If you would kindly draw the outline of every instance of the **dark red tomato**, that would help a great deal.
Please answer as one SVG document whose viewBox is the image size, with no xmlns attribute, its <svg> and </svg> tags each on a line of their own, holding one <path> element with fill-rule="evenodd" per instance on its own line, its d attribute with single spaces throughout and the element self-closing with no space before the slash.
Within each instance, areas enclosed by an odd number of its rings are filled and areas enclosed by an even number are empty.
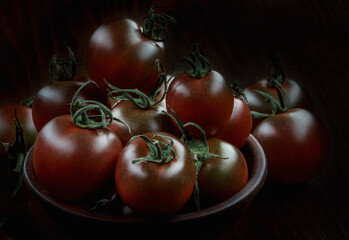
<svg viewBox="0 0 349 240">
<path fill-rule="evenodd" d="M 34 143 L 38 133 L 37 132 L 32 119 L 32 109 L 26 106 L 18 104 L 10 104 L 0 107 L 0 142 L 7 143 L 12 146 L 16 137 L 14 118 L 15 118 L 15 108 L 16 110 L 18 119 L 21 126 L 23 130 L 24 139 L 28 150 Z M 0 145 L 0 173 L 1 181 L 0 186 L 3 182 L 2 178 L 6 176 L 9 167 L 9 163 L 8 154 L 4 146 Z"/>
<path fill-rule="evenodd" d="M 144 134 L 150 139 L 161 141 L 169 145 L 170 140 L 156 135 L 159 134 L 169 137 L 173 140 L 174 159 L 166 163 L 143 162 L 139 163 L 132 163 L 133 160 L 149 155 L 149 147 L 143 139 L 137 138 L 130 142 L 122 151 L 117 161 L 115 169 L 115 182 L 117 190 L 122 200 L 134 211 L 139 214 L 168 214 L 176 212 L 184 206 L 190 198 L 194 188 L 195 180 L 195 165 L 190 150 L 176 137 L 170 134 L 163 132 L 153 132 Z"/>
<path fill-rule="evenodd" d="M 234 93 L 232 89 L 220 73 L 212 70 L 207 74 L 200 78 L 194 78 L 184 73 L 176 76 L 169 86 L 169 91 L 166 96 L 166 104 L 170 106 L 179 116 L 184 123 L 189 122 L 194 122 L 203 128 L 207 136 L 211 136 L 218 132 L 218 130 L 228 122 L 233 110 L 234 104 Z M 199 137 L 203 134 L 191 125 L 188 129 L 192 137 Z"/>
<path fill-rule="evenodd" d="M 132 136 L 142 134 L 149 132 L 161 131 L 170 133 L 174 135 L 179 136 L 179 132 L 169 117 L 163 112 L 167 110 L 159 105 L 155 105 L 148 109 L 142 109 L 138 107 L 129 101 L 124 101 L 115 104 L 112 108 L 112 113 L 114 117 L 119 119 L 124 122 L 129 126 L 131 130 L 131 135 L 129 132 L 127 126 L 121 123 L 115 121 L 108 127 L 111 129 L 119 136 L 121 140 L 124 145 L 129 141 Z"/>
<path fill-rule="evenodd" d="M 228 123 L 215 134 L 215 137 L 219 138 L 226 141 L 240 149 L 245 143 L 247 139 L 251 132 L 252 126 L 252 118 L 250 112 L 250 110 L 245 102 L 239 98 L 235 97 L 234 100 L 234 108 Z"/>
<path fill-rule="evenodd" d="M 56 117 L 62 115 L 70 115 L 70 104 L 73 97 L 76 92 L 84 83 L 84 78 L 78 78 L 79 81 L 54 81 L 40 89 L 36 95 L 32 106 L 33 116 L 33 120 L 36 128 L 39 132 L 47 122 Z M 77 98 L 83 100 L 94 100 L 100 102 L 110 108 L 110 101 L 109 97 L 100 90 L 97 86 L 93 84 L 89 84 L 82 89 L 79 93 Z"/>
<path fill-rule="evenodd" d="M 35 173 L 40 183 L 54 196 L 60 199 L 70 201 L 78 201 L 95 195 L 106 189 L 106 186 L 112 186 L 114 173 L 115 163 L 122 149 L 122 143 L 116 134 L 108 128 L 95 130 L 79 128 L 73 123 L 71 115 L 63 115 L 55 118 L 46 124 L 39 133 L 34 146 L 33 157 L 33 164 Z"/>
<path fill-rule="evenodd" d="M 267 118 L 260 123 L 253 132 L 254 135 L 264 149 L 268 162 L 268 174 L 271 180 L 286 183 L 300 183 L 308 181 L 318 175 L 321 170 L 325 165 L 329 150 L 329 144 L 327 132 L 324 126 L 312 113 L 304 109 L 296 108 Z"/>
<path fill-rule="evenodd" d="M 264 113 L 271 113 L 270 105 L 265 101 L 265 97 L 254 91 L 259 90 L 264 92 L 268 94 L 277 99 L 278 99 L 276 88 L 269 85 L 267 79 L 263 79 L 254 83 L 253 83 L 246 88 L 243 92 L 246 96 L 248 101 L 248 106 L 250 110 L 259 112 Z M 311 109 L 311 102 L 309 97 L 307 93 L 297 82 L 292 80 L 286 79 L 282 84 L 282 86 L 287 93 L 289 102 L 287 102 L 287 106 L 290 110 L 290 108 L 300 108 Z M 253 119 L 253 125 L 252 129 L 253 129 L 264 119 Z"/>
<path fill-rule="evenodd" d="M 87 50 L 86 67 L 90 78 L 98 84 L 103 91 L 107 92 L 107 86 L 103 80 L 107 81 L 112 85 L 124 89 L 132 89 L 136 88 L 147 94 L 151 91 L 156 82 L 159 77 L 158 69 L 155 60 L 159 59 L 167 70 L 167 54 L 163 42 L 156 42 L 143 34 L 140 26 L 132 20 L 123 18 L 114 18 L 103 24 L 96 29 L 90 38 Z"/>
<path fill-rule="evenodd" d="M 203 163 L 199 171 L 198 178 L 199 193 L 202 201 L 214 202 L 216 203 L 227 199 L 232 196 L 245 186 L 248 180 L 248 170 L 247 163 L 243 155 L 238 148 L 229 143 L 217 138 L 212 137 L 207 139 L 210 154 L 211 153 L 225 158 L 216 158 L 212 157 Z"/>
</svg>

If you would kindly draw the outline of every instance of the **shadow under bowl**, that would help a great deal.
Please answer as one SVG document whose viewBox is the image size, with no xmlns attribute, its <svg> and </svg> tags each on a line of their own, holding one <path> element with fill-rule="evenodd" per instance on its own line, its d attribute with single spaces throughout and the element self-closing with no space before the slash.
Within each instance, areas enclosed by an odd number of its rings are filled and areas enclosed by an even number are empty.
<svg viewBox="0 0 349 240">
<path fill-rule="evenodd" d="M 267 171 L 267 164 L 265 155 L 261 146 L 251 134 L 246 143 L 241 149 L 241 151 L 246 159 L 249 170 L 249 179 L 246 185 L 238 192 L 230 198 L 217 204 L 199 210 L 187 211 L 158 218 L 150 218 L 138 216 L 114 215 L 108 215 L 92 212 L 79 206 L 57 199 L 50 194 L 37 180 L 33 167 L 33 147 L 29 150 L 24 163 L 24 179 L 27 186 L 36 196 L 39 199 L 48 215 L 52 218 L 58 228 L 72 239 L 78 239 L 89 238 L 102 239 L 108 236 L 124 236 L 128 238 L 145 237 L 172 239 L 183 237 L 192 237 L 206 239 L 217 239 L 226 238 L 226 234 L 230 234 L 234 224 L 244 212 L 253 198 L 261 188 L 265 182 Z"/>
</svg>

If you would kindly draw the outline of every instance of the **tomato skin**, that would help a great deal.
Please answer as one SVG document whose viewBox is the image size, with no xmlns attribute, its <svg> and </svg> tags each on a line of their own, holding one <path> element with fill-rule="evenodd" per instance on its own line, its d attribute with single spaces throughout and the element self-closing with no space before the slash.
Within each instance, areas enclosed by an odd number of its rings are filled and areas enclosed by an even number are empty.
<svg viewBox="0 0 349 240">
<path fill-rule="evenodd" d="M 228 122 L 234 107 L 234 93 L 232 89 L 220 73 L 212 70 L 211 72 L 199 79 L 192 77 L 184 73 L 175 77 L 169 87 L 169 91 L 166 96 L 166 103 L 177 113 L 184 123 L 189 122 L 193 122 L 202 127 L 208 137 L 214 135 L 223 126 Z M 193 137 L 200 137 L 202 133 L 195 128 L 189 125 L 188 130 Z"/>
<path fill-rule="evenodd" d="M 130 19 L 122 18 L 114 18 L 101 25 L 95 30 L 90 39 L 87 50 L 86 65 L 87 71 L 91 79 L 97 83 L 103 91 L 107 92 L 107 86 L 104 81 L 104 79 L 112 85 L 124 89 L 132 89 L 137 88 L 146 94 L 150 92 L 155 84 L 159 76 L 157 65 L 154 63 L 156 59 L 159 59 L 167 70 L 168 60 L 167 54 L 163 42 L 156 42 L 143 35 L 141 27 L 137 23 Z"/>
<path fill-rule="evenodd" d="M 175 152 L 175 158 L 166 164 L 162 164 L 150 162 L 141 163 L 133 165 L 132 160 L 149 155 L 149 148 L 143 139 L 136 139 L 130 142 L 128 146 L 123 149 L 117 161 L 115 169 L 115 182 L 117 190 L 121 198 L 131 209 L 139 214 L 152 215 L 168 214 L 176 212 L 184 206 L 190 198 L 194 188 L 195 178 L 195 164 L 189 149 L 176 137 L 170 134 L 163 132 L 151 132 L 144 135 L 150 138 L 157 134 L 168 136 L 173 139 L 173 148 Z M 159 140 L 163 141 L 168 144 L 170 141 L 160 137 L 155 137 Z"/>
<path fill-rule="evenodd" d="M 73 97 L 76 92 L 84 83 L 84 78 L 78 78 L 79 81 L 66 81 L 62 82 L 58 81 L 54 81 L 40 89 L 36 95 L 32 106 L 33 116 L 33 120 L 37 131 L 40 131 L 44 125 L 54 118 L 61 115 L 70 115 L 70 107 L 71 101 Z M 89 84 L 84 87 L 79 93 L 77 98 L 83 101 L 86 100 L 93 100 L 98 101 L 110 108 L 110 100 L 97 86 L 93 84 Z"/>
<path fill-rule="evenodd" d="M 317 176 L 326 163 L 329 150 L 329 143 L 327 131 L 324 126 L 310 111 L 299 108 L 294 108 L 282 113 L 277 114 L 266 119 L 259 124 L 253 132 L 253 134 L 263 148 L 268 161 L 268 175 L 271 180 L 284 183 L 300 183 L 305 182 Z"/>
<path fill-rule="evenodd" d="M 248 181 L 248 168 L 246 160 L 240 150 L 231 144 L 215 137 L 212 137 L 207 139 L 210 151 L 210 153 L 224 157 L 224 159 L 212 157 L 205 162 L 204 162 L 199 171 L 198 178 L 198 182 L 200 197 L 203 201 L 218 203 L 225 200 L 237 193 Z"/>
<path fill-rule="evenodd" d="M 249 108 L 245 102 L 235 96 L 234 101 L 234 108 L 228 123 L 221 128 L 214 136 L 218 138 L 226 141 L 240 149 L 246 142 L 249 135 L 250 135 L 252 127 L 252 119 Z"/>
<path fill-rule="evenodd" d="M 246 96 L 248 101 L 248 106 L 250 110 L 259 112 L 264 113 L 272 113 L 269 104 L 265 100 L 263 96 L 254 90 L 259 90 L 264 92 L 268 94 L 277 99 L 278 99 L 276 88 L 270 86 L 267 79 L 262 79 L 253 83 L 246 88 L 243 92 Z M 307 92 L 294 80 L 287 79 L 282 83 L 282 87 L 284 88 L 288 95 L 289 102 L 287 106 L 289 109 L 294 108 L 298 108 L 311 109 L 311 103 L 310 98 Z M 253 125 L 252 129 L 253 129 L 264 119 L 253 119 Z"/>
<path fill-rule="evenodd" d="M 115 122 L 109 126 L 120 138 L 125 146 L 132 136 L 142 134 L 148 132 L 162 131 L 170 133 L 176 136 L 180 136 L 179 132 L 171 120 L 163 111 L 166 111 L 166 109 L 159 105 L 155 105 L 148 109 L 142 109 L 136 106 L 130 101 L 123 101 L 115 104 L 112 108 L 112 113 L 114 117 L 119 119 L 128 124 L 131 130 L 131 135 L 128 131 L 128 128 L 124 124 Z"/>
<path fill-rule="evenodd" d="M 122 149 L 122 145 L 120 140 L 116 134 L 108 128 L 94 130 L 78 128 L 73 122 L 71 115 L 63 115 L 55 118 L 45 125 L 39 133 L 34 146 L 33 155 L 33 162 L 34 170 L 39 182 L 54 196 L 62 200 L 73 201 L 81 200 L 92 196 L 113 183 L 113 178 L 115 163 Z"/>
</svg>

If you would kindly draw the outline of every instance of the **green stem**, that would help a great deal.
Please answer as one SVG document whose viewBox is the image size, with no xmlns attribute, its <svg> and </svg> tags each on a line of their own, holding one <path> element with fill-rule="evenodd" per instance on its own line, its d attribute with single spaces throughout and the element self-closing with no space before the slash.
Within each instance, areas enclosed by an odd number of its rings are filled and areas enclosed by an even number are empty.
<svg viewBox="0 0 349 240">
<path fill-rule="evenodd" d="M 188 55 L 184 57 L 184 61 L 189 64 L 191 68 L 190 67 L 189 71 L 184 71 L 186 74 L 194 78 L 201 78 L 210 72 L 211 72 L 211 65 L 209 61 L 204 55 L 202 49 L 199 44 L 200 43 L 195 43 L 192 48 L 192 50 Z"/>
<path fill-rule="evenodd" d="M 173 145 L 173 139 L 169 137 L 160 134 L 156 134 L 150 139 L 147 137 L 143 135 L 137 135 L 132 137 L 127 144 L 128 145 L 135 139 L 140 138 L 144 140 L 148 146 L 150 151 L 148 155 L 144 157 L 138 158 L 133 160 L 132 163 L 137 164 L 144 162 L 151 162 L 164 164 L 169 162 L 175 158 L 175 153 L 172 147 Z M 167 144 L 155 138 L 156 137 L 160 137 L 169 140 L 170 142 L 171 143 Z"/>
<path fill-rule="evenodd" d="M 168 38 L 168 32 L 165 26 L 168 25 L 175 25 L 177 24 L 177 20 L 171 16 L 166 14 L 155 14 L 154 11 L 154 7 L 150 7 L 149 14 L 145 16 L 145 20 L 143 24 L 143 34 L 147 37 L 155 41 L 166 41 Z"/>
<path fill-rule="evenodd" d="M 121 89 L 112 85 L 105 80 L 105 82 L 110 89 L 109 94 L 110 97 L 117 101 L 129 100 L 135 105 L 140 108 L 144 109 L 148 109 L 162 101 L 163 101 L 168 91 L 168 82 L 166 78 L 166 74 L 165 69 L 163 65 L 159 59 L 156 59 L 154 64 L 156 64 L 159 72 L 159 77 L 156 83 L 151 92 L 147 95 L 137 89 Z M 164 83 L 164 92 L 160 99 L 155 102 L 155 98 L 159 95 L 161 91 L 161 87 Z"/>
<path fill-rule="evenodd" d="M 51 60 L 49 66 L 49 73 L 52 78 L 59 81 L 64 81 L 73 80 L 76 75 L 76 71 L 77 65 L 74 54 L 68 45 L 67 43 L 66 45 L 68 50 L 69 56 L 69 61 L 57 61 L 60 56 L 59 54 L 54 55 Z"/>
<path fill-rule="evenodd" d="M 95 129 L 99 129 L 106 128 L 107 125 L 111 124 L 113 120 L 113 116 L 111 110 L 107 107 L 101 103 L 92 100 L 88 100 L 81 102 L 77 97 L 80 91 L 87 85 L 92 83 L 97 85 L 96 83 L 90 80 L 83 84 L 77 91 L 73 97 L 70 106 L 70 110 L 74 124 L 80 128 Z M 100 114 L 91 116 L 87 113 L 92 110 L 97 110 Z"/>
</svg>

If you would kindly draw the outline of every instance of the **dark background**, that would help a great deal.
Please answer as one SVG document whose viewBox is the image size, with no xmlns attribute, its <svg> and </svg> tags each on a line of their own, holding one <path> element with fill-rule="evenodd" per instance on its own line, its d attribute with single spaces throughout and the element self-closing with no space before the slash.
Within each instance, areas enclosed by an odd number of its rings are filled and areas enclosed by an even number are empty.
<svg viewBox="0 0 349 240">
<path fill-rule="evenodd" d="M 85 50 L 89 37 L 96 27 L 108 18 L 115 16 L 125 16 L 141 21 L 151 6 L 161 6 L 179 21 L 179 29 L 170 31 L 170 38 L 167 43 L 171 61 L 170 68 L 171 72 L 180 65 L 182 57 L 188 52 L 194 42 L 200 39 L 206 55 L 210 59 L 214 69 L 221 72 L 227 79 L 233 82 L 239 81 L 242 87 L 267 75 L 267 68 L 270 63 L 270 50 L 273 45 L 285 68 L 287 77 L 300 83 L 309 93 L 314 106 L 314 111 L 327 127 L 330 134 L 331 151 L 328 163 L 319 176 L 306 184 L 294 186 L 265 186 L 252 202 L 246 213 L 233 228 L 233 235 L 240 239 L 349 239 L 349 187 L 349 145 L 347 140 L 349 131 L 347 124 L 349 120 L 349 1 L 343 0 L 330 1 L 322 0 L 241 0 L 221 1 L 217 0 L 159 1 L 87 1 L 79 0 L 43 1 L 18 1 L 1 1 L 0 10 L 1 33 L 0 38 L 0 105 L 17 102 L 35 94 L 37 90 L 49 81 L 48 64 L 53 55 L 65 50 L 64 40 L 70 45 L 80 63 L 84 62 Z"/>
</svg>

